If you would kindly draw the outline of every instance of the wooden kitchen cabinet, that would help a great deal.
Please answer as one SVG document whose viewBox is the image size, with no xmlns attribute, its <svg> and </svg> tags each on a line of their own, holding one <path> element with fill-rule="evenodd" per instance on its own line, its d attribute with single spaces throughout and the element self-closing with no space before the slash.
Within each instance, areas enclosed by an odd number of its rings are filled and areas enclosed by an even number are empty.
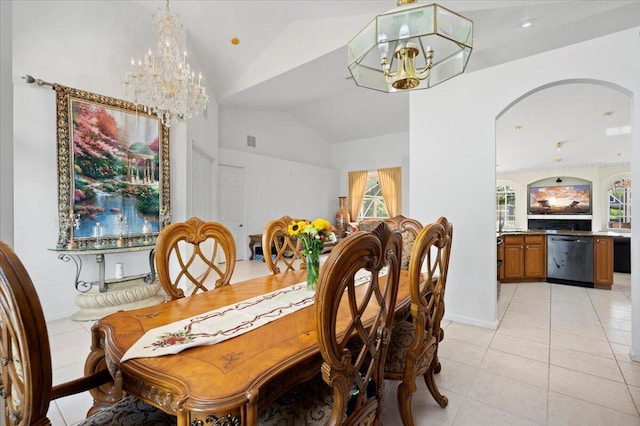
<svg viewBox="0 0 640 426">
<path fill-rule="evenodd" d="M 544 235 L 504 235 L 503 269 L 503 279 L 505 282 L 524 281 L 537 281 L 544 280 L 546 273 L 546 240 Z"/>
<path fill-rule="evenodd" d="M 506 281 L 522 279 L 524 276 L 524 236 L 520 235 L 505 235 L 503 238 L 504 242 L 503 257 L 503 275 L 502 280 Z"/>
<path fill-rule="evenodd" d="M 594 285 L 596 288 L 611 289 L 613 284 L 613 238 L 609 237 L 594 237 Z"/>
<path fill-rule="evenodd" d="M 543 235 L 526 235 L 524 238 L 525 249 L 524 247 L 524 277 L 527 279 L 543 280 L 546 276 L 546 237 Z"/>
</svg>

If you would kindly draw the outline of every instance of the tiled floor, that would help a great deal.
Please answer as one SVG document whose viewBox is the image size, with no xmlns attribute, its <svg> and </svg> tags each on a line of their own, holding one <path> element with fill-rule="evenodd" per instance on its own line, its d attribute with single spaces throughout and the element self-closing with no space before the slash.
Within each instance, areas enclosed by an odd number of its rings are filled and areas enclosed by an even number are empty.
<svg viewBox="0 0 640 426">
<path fill-rule="evenodd" d="M 430 396 L 423 381 L 418 381 L 418 390 L 413 401 L 414 416 L 418 425 L 489 425 L 493 426 L 536 425 L 640 425 L 640 363 L 632 362 L 629 356 L 631 317 L 630 294 L 630 275 L 616 273 L 614 290 L 608 291 L 544 283 L 502 284 L 498 311 L 499 329 L 492 330 L 452 322 L 446 324 L 445 339 L 440 347 L 442 371 L 438 378 L 439 390 L 450 399 L 448 408 L 440 408 Z M 82 375 L 83 364 L 89 349 L 90 323 L 80 323 L 65 319 L 49 322 L 54 368 L 54 384 Z M 51 405 L 50 418 L 54 426 L 71 425 L 84 417 L 92 401 L 88 393 L 60 399 Z M 268 273 L 263 262 L 240 261 L 234 273 L 234 282 Z M 394 382 L 387 382 L 383 424 L 392 426 L 398 424 Z"/>
</svg>

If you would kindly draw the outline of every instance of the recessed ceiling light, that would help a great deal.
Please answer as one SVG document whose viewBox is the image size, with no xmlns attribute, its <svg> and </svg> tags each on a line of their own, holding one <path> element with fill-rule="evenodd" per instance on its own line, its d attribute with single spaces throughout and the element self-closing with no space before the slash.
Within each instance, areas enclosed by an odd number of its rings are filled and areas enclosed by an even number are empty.
<svg viewBox="0 0 640 426">
<path fill-rule="evenodd" d="M 532 26 L 534 22 L 534 20 L 526 20 L 528 21 L 524 21 L 521 25 L 521 28 L 527 28 Z"/>
<path fill-rule="evenodd" d="M 523 127 L 520 125 L 516 125 L 514 128 L 514 130 L 518 131 L 522 129 Z"/>
<path fill-rule="evenodd" d="M 612 117 L 611 116 L 615 113 L 612 111 L 606 111 L 608 112 L 604 112 L 603 115 L 606 118 Z"/>
<path fill-rule="evenodd" d="M 556 157 L 555 162 L 561 162 L 562 160 L 562 158 L 557 158 Z"/>
<path fill-rule="evenodd" d="M 240 41 L 239 38 L 235 37 L 234 36 L 231 40 L 231 43 L 234 45 L 238 45 Z"/>
<path fill-rule="evenodd" d="M 556 146 L 557 151 L 560 151 L 561 150 L 562 142 L 558 142 L 557 141 Z"/>
</svg>

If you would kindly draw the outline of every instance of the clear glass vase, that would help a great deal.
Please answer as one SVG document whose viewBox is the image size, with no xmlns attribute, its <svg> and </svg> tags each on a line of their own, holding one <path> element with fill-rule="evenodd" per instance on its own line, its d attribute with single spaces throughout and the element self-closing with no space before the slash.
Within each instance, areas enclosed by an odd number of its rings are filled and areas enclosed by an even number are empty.
<svg viewBox="0 0 640 426">
<path fill-rule="evenodd" d="M 319 262 L 319 254 L 314 253 L 310 253 L 305 255 L 306 259 L 307 277 L 307 289 L 315 291 L 316 289 L 317 283 L 319 275 L 319 271 L 320 267 Z"/>
</svg>

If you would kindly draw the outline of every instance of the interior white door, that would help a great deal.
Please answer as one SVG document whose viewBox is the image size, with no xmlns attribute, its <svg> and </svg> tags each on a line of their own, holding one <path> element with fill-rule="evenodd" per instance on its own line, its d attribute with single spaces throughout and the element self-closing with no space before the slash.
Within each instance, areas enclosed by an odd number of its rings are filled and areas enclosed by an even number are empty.
<svg viewBox="0 0 640 426">
<path fill-rule="evenodd" d="M 212 194 L 214 178 L 213 174 L 214 166 L 214 159 L 197 148 L 193 146 L 192 155 L 192 165 L 191 169 L 192 181 L 192 212 L 191 216 L 195 216 L 200 218 L 205 221 L 210 221 L 214 219 L 213 214 Z"/>
<path fill-rule="evenodd" d="M 219 206 L 220 222 L 230 230 L 234 238 L 236 245 L 236 256 L 237 260 L 241 260 L 245 259 L 248 248 L 248 238 L 245 225 L 246 209 L 245 199 L 244 168 L 235 166 L 224 165 L 220 165 L 219 170 Z"/>
<path fill-rule="evenodd" d="M 212 202 L 213 198 L 214 172 L 214 159 L 210 156 L 193 145 L 192 152 L 191 175 L 192 189 L 191 216 L 197 217 L 205 221 L 211 221 L 214 219 L 213 214 L 213 206 Z M 190 268 L 190 272 L 197 276 L 206 272 L 208 266 L 199 262 L 194 262 Z M 186 292 L 191 293 L 192 289 L 189 281 L 185 278 L 181 283 L 181 288 Z M 192 248 L 190 244 L 187 244 L 181 249 L 185 251 L 183 254 L 187 259 L 191 256 Z M 205 253 L 214 249 L 206 242 L 201 248 Z M 176 263 L 174 267 L 176 271 L 180 270 Z"/>
</svg>

